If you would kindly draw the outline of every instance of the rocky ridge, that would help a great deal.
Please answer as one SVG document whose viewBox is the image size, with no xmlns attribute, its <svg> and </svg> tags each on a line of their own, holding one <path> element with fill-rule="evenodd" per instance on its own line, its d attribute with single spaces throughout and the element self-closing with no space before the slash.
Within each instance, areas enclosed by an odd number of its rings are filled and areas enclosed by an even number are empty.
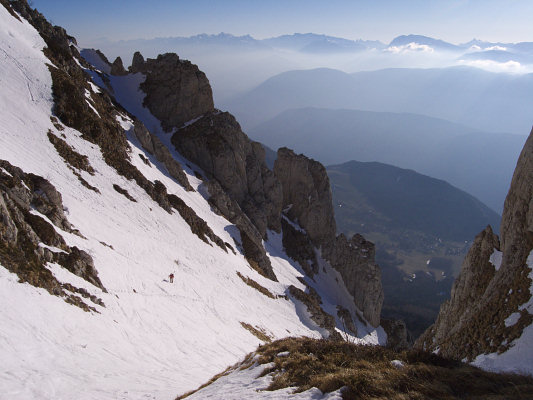
<svg viewBox="0 0 533 400">
<path fill-rule="evenodd" d="M 359 235 L 349 239 L 342 235 L 337 238 L 329 182 L 325 169 L 320 163 L 288 150 L 281 150 L 278 156 L 278 166 L 271 171 L 265 163 L 265 151 L 260 144 L 249 139 L 231 114 L 213 109 L 212 99 L 208 101 L 204 99 L 210 92 L 209 81 L 203 82 L 204 75 L 195 72 L 197 67 L 183 61 L 176 55 L 167 54 L 145 61 L 141 53 L 135 52 L 129 73 L 144 73 L 147 80 L 139 86 L 146 94 L 144 104 L 152 114 L 160 119 L 164 130 L 174 131 L 171 142 L 179 153 L 202 169 L 211 204 L 240 230 L 241 238 L 240 247 L 252 267 L 271 279 L 277 280 L 261 241 L 268 239 L 267 231 L 283 232 L 283 245 L 289 255 L 301 265 L 306 274 L 312 278 L 318 269 L 318 260 L 314 248 L 321 249 L 321 256 L 339 271 L 363 316 L 375 327 L 379 326 L 383 296 L 379 267 L 374 263 L 374 246 Z M 164 113 L 160 107 L 160 84 L 162 77 L 171 82 L 169 86 L 181 94 L 166 97 Z M 183 104 L 182 97 L 203 99 L 199 107 Z M 172 110 L 177 109 L 188 116 L 179 118 Z M 299 224 L 304 230 L 295 229 L 288 221 Z M 195 84 L 187 84 L 187 79 L 194 80 Z M 194 76 L 184 77 L 193 72 Z"/>
<path fill-rule="evenodd" d="M 223 215 L 239 229 L 241 241 L 236 246 L 245 256 L 251 266 L 272 280 L 276 278 L 263 244 L 268 237 L 268 230 L 281 233 L 283 221 L 298 221 L 304 214 L 309 216 L 306 222 L 312 229 L 296 230 L 302 234 L 284 235 L 284 246 L 304 268 L 311 280 L 318 269 L 318 260 L 314 248 L 321 248 L 334 267 L 340 270 L 343 265 L 350 271 L 344 276 L 360 276 L 352 267 L 362 268 L 361 260 L 372 257 L 372 252 L 357 249 L 341 239 L 336 239 L 329 186 L 323 167 L 316 163 L 316 176 L 306 180 L 306 188 L 315 195 L 312 207 L 296 195 L 299 217 L 283 215 L 283 184 L 286 188 L 299 185 L 297 173 L 284 182 L 266 166 L 264 150 L 260 144 L 252 141 L 243 133 L 234 117 L 214 109 L 211 91 L 207 78 L 196 66 L 174 54 L 165 54 L 153 59 L 144 60 L 141 54 L 136 53 L 131 68 L 127 72 L 119 58 L 111 64 L 104 58 L 111 74 L 122 76 L 140 73 L 147 77 L 140 87 L 146 94 L 144 104 L 160 122 L 165 131 L 174 131 L 172 142 L 183 156 L 202 169 L 209 200 L 215 210 Z M 28 7 L 25 2 L 15 2 L 18 12 L 30 21 L 42 34 L 48 47 L 45 51 L 54 64 L 49 66 L 53 82 L 54 112 L 58 119 L 57 126 L 65 125 L 77 129 L 86 140 L 100 147 L 105 162 L 126 178 L 134 181 L 168 213 L 178 211 L 197 236 L 208 244 L 214 243 L 226 251 L 232 247 L 216 236 L 202 219 L 176 195 L 167 193 L 167 188 L 159 181 L 150 182 L 130 161 L 131 150 L 121 128 L 116 108 L 125 113 L 116 102 L 112 90 L 92 94 L 90 104 L 86 98 L 86 92 L 92 92 L 87 73 L 91 68 L 80 56 L 71 37 L 61 28 L 53 27 L 37 12 Z M 187 190 L 193 190 L 179 164 L 156 136 L 149 132 L 141 122 L 137 120 L 133 132 L 143 147 L 165 166 L 171 176 Z M 376 328 L 379 324 L 381 287 L 349 282 L 350 290 L 365 318 Z M 51 141 L 75 173 L 81 168 L 90 173 L 83 161 L 71 151 L 53 134 Z M 318 311 L 312 313 L 320 326 L 329 321 L 326 327 L 335 337 L 334 316 L 326 317 Z M 121 186 L 113 185 L 115 189 L 132 201 L 136 201 Z M 295 163 L 303 165 L 313 160 L 294 156 Z M 315 234 L 323 221 L 325 232 L 321 237 Z M 320 216 L 322 206 L 326 220 L 310 221 Z M 302 254 L 295 243 L 307 243 Z M 85 182 L 85 186 L 98 193 L 98 189 Z M 377 297 L 364 291 L 377 289 Z M 102 79 L 106 83 L 106 74 L 100 72 Z M 320 308 L 320 302 L 314 302 L 316 307 Z M 376 277 L 380 277 L 373 272 L 369 276 Z M 370 268 L 378 268 L 370 262 Z"/>
<path fill-rule="evenodd" d="M 280 181 L 283 189 L 283 207 L 286 217 L 303 228 L 314 246 L 320 249 L 321 256 L 328 261 L 341 275 L 348 290 L 354 297 L 355 304 L 362 311 L 365 318 L 374 326 L 378 326 L 380 322 L 380 314 L 383 301 L 383 294 L 380 270 L 374 260 L 375 254 L 374 245 L 366 240 L 360 235 L 355 235 L 348 240 L 343 234 L 336 236 L 336 226 L 331 198 L 331 191 L 328 177 L 325 168 L 321 164 L 302 155 L 296 155 L 293 151 L 286 148 L 280 148 L 274 166 L 274 172 Z"/>
<path fill-rule="evenodd" d="M 416 341 L 415 346 L 429 350 L 438 350 L 441 355 L 458 359 L 466 358 L 471 361 L 480 355 L 492 353 L 501 354 L 510 350 L 533 322 L 531 302 L 532 272 L 532 260 L 528 259 L 533 248 L 533 132 L 526 142 L 519 158 L 506 200 L 502 220 L 500 241 L 489 226 L 477 236 L 463 264 L 461 273 L 454 284 L 451 299 L 443 304 L 436 322 Z"/>
</svg>

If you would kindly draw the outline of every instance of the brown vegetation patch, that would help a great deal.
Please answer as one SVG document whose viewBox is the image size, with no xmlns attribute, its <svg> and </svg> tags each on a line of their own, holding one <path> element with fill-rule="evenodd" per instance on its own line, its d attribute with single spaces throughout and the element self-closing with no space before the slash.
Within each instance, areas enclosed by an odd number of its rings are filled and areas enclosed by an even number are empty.
<svg viewBox="0 0 533 400">
<path fill-rule="evenodd" d="M 238 363 L 234 365 L 227 368 L 227 369 L 220 373 L 214 376 L 207 382 L 196 389 L 185 393 L 185 394 L 179 396 L 174 400 L 181 400 L 186 398 L 206 387 L 210 385 L 217 380 L 222 377 L 227 375 L 233 371 L 238 367 Z"/>
<path fill-rule="evenodd" d="M 65 128 L 64 127 L 55 116 L 50 116 L 50 119 L 55 128 L 59 131 L 64 131 Z"/>
<path fill-rule="evenodd" d="M 140 158 L 143 162 L 145 164 L 151 167 L 151 164 L 149 160 L 143 155 L 139 153 L 140 154 L 138 154 Z"/>
<path fill-rule="evenodd" d="M 54 146 L 59 155 L 61 156 L 68 165 L 74 168 L 79 170 L 83 170 L 87 172 L 91 175 L 94 175 L 95 171 L 90 164 L 86 155 L 82 155 L 74 150 L 74 148 L 67 143 L 62 139 L 54 135 L 50 129 L 47 134 L 49 140 Z"/>
<path fill-rule="evenodd" d="M 50 141 L 54 146 L 59 155 L 63 158 L 69 168 L 78 179 L 83 186 L 98 193 L 101 193 L 97 188 L 91 185 L 83 178 L 79 172 L 79 170 L 83 170 L 87 172 L 91 175 L 94 175 L 95 171 L 89 163 L 87 156 L 78 153 L 68 144 L 62 139 L 56 136 L 49 129 L 48 133 L 48 137 Z M 51 116 L 54 125 L 61 127 L 61 130 L 65 129 L 60 125 L 54 123 L 57 119 Z"/>
<path fill-rule="evenodd" d="M 249 324 L 244 322 L 240 322 L 241 326 L 247 330 L 259 339 L 264 342 L 271 343 L 269 342 L 272 342 L 271 336 L 270 338 L 263 329 L 259 327 L 253 327 L 253 326 Z"/>
<path fill-rule="evenodd" d="M 73 171 L 74 175 L 76 176 L 81 184 L 88 189 L 100 194 L 100 193 L 99 189 L 91 185 L 82 177 L 80 173 L 74 170 Z"/>
<path fill-rule="evenodd" d="M 118 185 L 117 184 L 113 184 L 113 186 L 114 190 L 126 197 L 129 200 L 133 202 L 137 202 L 128 192 L 127 190 L 122 188 Z"/>
<path fill-rule="evenodd" d="M 510 374 L 498 374 L 486 372 L 461 362 L 445 359 L 430 353 L 411 350 L 397 352 L 380 346 L 356 345 L 350 343 L 302 338 L 289 338 L 259 347 L 259 364 L 274 363 L 265 373 L 272 373 L 273 380 L 268 390 L 275 390 L 288 387 L 297 387 L 296 391 L 301 392 L 317 386 L 322 392 L 331 392 L 345 387 L 342 393 L 344 399 L 484 399 L 488 398 L 511 399 L 527 399 L 533 391 L 533 378 Z M 401 360 L 405 366 L 398 368 L 390 363 L 394 360 Z M 289 352 L 288 356 L 276 357 L 281 352 Z"/>
<path fill-rule="evenodd" d="M 266 288 L 259 284 L 259 283 L 248 277 L 243 276 L 240 272 L 237 271 L 237 274 L 241 279 L 244 282 L 249 286 L 257 290 L 264 295 L 270 298 L 275 299 L 278 297 L 275 295 Z"/>
<path fill-rule="evenodd" d="M 235 250 L 232 245 L 227 242 L 224 242 L 225 246 L 230 249 L 233 253 L 234 254 L 236 255 L 237 254 Z"/>
<path fill-rule="evenodd" d="M 177 210 L 183 219 L 187 222 L 190 227 L 192 232 L 205 242 L 209 244 L 208 238 L 223 250 L 227 252 L 226 246 L 224 241 L 214 233 L 205 220 L 199 217 L 192 208 L 186 205 L 184 201 L 174 194 L 168 195 L 168 199 L 173 208 Z"/>
</svg>

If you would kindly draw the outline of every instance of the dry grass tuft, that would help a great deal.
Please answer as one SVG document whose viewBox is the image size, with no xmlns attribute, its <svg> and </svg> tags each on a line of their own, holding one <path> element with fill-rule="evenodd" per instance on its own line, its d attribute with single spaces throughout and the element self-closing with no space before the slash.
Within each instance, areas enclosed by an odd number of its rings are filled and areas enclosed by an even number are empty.
<svg viewBox="0 0 533 400">
<path fill-rule="evenodd" d="M 237 271 L 237 274 L 241 279 L 244 282 L 249 286 L 257 290 L 264 295 L 270 298 L 275 299 L 278 297 L 275 295 L 266 288 L 259 284 L 259 283 L 248 277 L 243 276 L 240 272 Z"/>
<path fill-rule="evenodd" d="M 264 342 L 271 343 L 269 342 L 272 342 L 271 336 L 270 338 L 263 329 L 258 327 L 253 327 L 253 326 L 249 324 L 244 322 L 240 322 L 241 326 L 247 330 L 259 339 Z"/>
<path fill-rule="evenodd" d="M 113 184 L 113 186 L 114 190 L 126 197 L 129 200 L 133 202 L 137 202 L 129 193 L 126 189 L 121 188 L 119 185 L 115 184 Z"/>
<path fill-rule="evenodd" d="M 533 378 L 511 374 L 498 374 L 486 372 L 461 362 L 445 359 L 430 353 L 409 350 L 400 352 L 378 346 L 364 346 L 343 342 L 302 338 L 288 338 L 259 347 L 257 353 L 260 354 L 259 363 L 274 363 L 273 367 L 265 371 L 265 375 L 272 372 L 273 380 L 268 390 L 276 390 L 288 387 L 297 387 L 296 392 L 303 392 L 315 386 L 325 393 L 343 388 L 343 399 L 484 399 L 488 398 L 501 399 L 521 399 L 530 398 L 533 391 Z M 400 360 L 406 365 L 402 368 L 395 368 L 390 362 L 396 359 Z M 276 357 L 281 352 L 290 352 L 287 357 Z"/>
<path fill-rule="evenodd" d="M 236 365 L 228 367 L 225 371 L 214 376 L 207 382 L 196 389 L 185 393 L 175 398 L 177 399 L 174 400 L 181 400 L 186 398 L 206 387 L 208 386 L 220 378 L 228 374 L 237 368 L 237 365 Z"/>
</svg>

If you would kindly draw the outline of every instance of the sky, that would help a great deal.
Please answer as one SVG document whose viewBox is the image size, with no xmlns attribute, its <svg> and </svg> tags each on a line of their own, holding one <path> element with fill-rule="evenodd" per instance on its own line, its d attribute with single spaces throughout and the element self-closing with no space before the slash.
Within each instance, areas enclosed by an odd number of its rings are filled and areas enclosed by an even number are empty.
<svg viewBox="0 0 533 400">
<path fill-rule="evenodd" d="M 379 40 L 388 43 L 397 36 L 405 34 L 420 34 L 456 43 L 463 43 L 475 38 L 488 41 L 516 42 L 533 40 L 533 26 L 530 21 L 533 14 L 533 1 L 529 0 L 331 0 L 227 0 L 223 1 L 207 0 L 159 0 L 155 1 L 137 0 L 103 0 L 83 1 L 61 0 L 33 0 L 29 2 L 55 24 L 65 27 L 70 34 L 76 37 L 81 45 L 91 45 L 100 39 L 115 40 L 177 36 L 190 36 L 201 33 L 216 34 L 222 32 L 238 35 L 249 34 L 258 39 L 288 34 L 313 32 L 353 39 Z"/>
</svg>

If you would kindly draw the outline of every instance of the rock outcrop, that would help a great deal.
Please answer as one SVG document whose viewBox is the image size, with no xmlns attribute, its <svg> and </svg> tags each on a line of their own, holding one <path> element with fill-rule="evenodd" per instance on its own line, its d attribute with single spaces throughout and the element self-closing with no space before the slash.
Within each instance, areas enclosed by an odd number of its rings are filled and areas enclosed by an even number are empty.
<svg viewBox="0 0 533 400">
<path fill-rule="evenodd" d="M 127 75 L 128 72 L 125 69 L 123 65 L 122 59 L 118 56 L 113 63 L 112 63 L 110 72 L 112 76 L 113 75 L 122 76 Z"/>
<path fill-rule="evenodd" d="M 323 165 L 303 155 L 296 155 L 292 150 L 285 148 L 280 148 L 274 166 L 274 173 L 281 183 L 283 188 L 283 207 L 288 218 L 297 223 L 305 230 L 316 247 L 329 247 L 336 234 L 336 230 L 329 179 Z"/>
<path fill-rule="evenodd" d="M 265 155 L 264 150 L 260 144 L 252 141 L 243 133 L 238 123 L 230 113 L 209 113 L 193 123 L 177 131 L 172 138 L 172 142 L 178 151 L 188 159 L 203 169 L 208 176 L 217 180 L 230 198 L 234 200 L 250 219 L 257 229 L 262 237 L 266 239 L 266 230 L 271 229 L 279 232 L 282 197 L 281 186 L 265 163 Z"/>
<path fill-rule="evenodd" d="M 313 245 L 320 249 L 322 257 L 329 261 L 333 267 L 339 271 L 348 290 L 354 298 L 356 306 L 362 311 L 364 316 L 372 325 L 377 327 L 380 322 L 380 316 L 383 299 L 380 268 L 374 262 L 375 251 L 373 243 L 366 241 L 361 235 L 356 235 L 349 240 L 342 234 L 337 237 L 329 180 L 325 169 L 321 164 L 302 155 L 296 155 L 293 151 L 286 148 L 280 148 L 274 167 L 274 173 L 281 183 L 283 191 L 283 208 L 286 215 L 290 220 L 297 223 L 305 230 Z M 286 251 L 300 253 L 300 248 L 293 248 Z M 307 255 L 301 256 L 308 259 Z"/>
<path fill-rule="evenodd" d="M 143 72 L 145 64 L 145 62 L 144 58 L 140 52 L 136 51 L 133 56 L 132 63 L 130 67 L 129 68 L 129 72 L 133 73 L 142 72 Z"/>
<path fill-rule="evenodd" d="M 380 324 L 387 334 L 387 347 L 391 348 L 396 351 L 401 351 L 409 348 L 412 344 L 405 324 L 402 320 L 382 319 L 381 320 Z"/>
<path fill-rule="evenodd" d="M 67 293 L 64 289 L 88 297 L 87 292 L 60 283 L 46 267 L 46 263 L 55 262 L 94 285 L 105 291 L 90 255 L 76 247 L 69 247 L 54 227 L 79 235 L 78 231 L 74 230 L 64 214 L 61 195 L 49 181 L 42 177 L 32 174 L 28 174 L 6 161 L 0 160 L 0 263 L 9 270 L 17 275 L 21 281 L 47 290 L 52 294 L 62 297 L 68 302 L 87 310 L 96 311 L 77 296 Z M 93 296 L 92 300 L 94 304 L 104 305 Z"/>
<path fill-rule="evenodd" d="M 513 345 L 513 341 L 521 336 L 524 328 L 532 324 L 533 316 L 525 305 L 531 298 L 532 278 L 529 257 L 533 248 L 533 131 L 521 152 L 505 203 L 501 226 L 501 241 L 496 238 L 489 226 L 477 236 L 463 264 L 462 270 L 453 287 L 451 299 L 443 304 L 436 322 L 415 343 L 416 347 L 431 350 L 438 350 L 440 354 L 450 358 L 471 360 L 480 354 L 505 352 Z"/>
<path fill-rule="evenodd" d="M 288 294 L 304 304 L 307 308 L 310 318 L 320 327 L 328 331 L 328 339 L 333 340 L 342 340 L 341 336 L 335 329 L 336 325 L 335 318 L 323 310 L 321 306 L 322 302 L 320 297 L 316 291 L 312 287 L 307 287 L 306 291 L 299 289 L 292 285 L 288 289 Z"/>
<path fill-rule="evenodd" d="M 356 305 L 363 313 L 364 317 L 376 328 L 380 323 L 381 308 L 383 303 L 384 297 L 381 281 L 381 271 L 379 267 L 375 262 L 375 248 L 374 244 L 366 240 L 363 236 L 356 234 L 351 239 L 346 238 L 344 234 L 340 234 L 328 247 L 324 249 L 323 255 L 341 275 L 348 290 L 353 297 Z"/>
<path fill-rule="evenodd" d="M 281 228 L 281 205 L 282 199 L 281 186 L 265 163 L 264 150 L 260 144 L 252 141 L 243 133 L 234 117 L 228 113 L 209 113 L 191 124 L 177 131 L 172 138 L 172 142 L 182 155 L 203 169 L 209 179 L 208 188 L 211 203 L 230 221 L 238 227 L 241 233 L 243 251 L 252 266 L 269 278 L 276 279 L 262 243 L 267 236 L 267 228 L 279 232 Z"/>
<path fill-rule="evenodd" d="M 141 88 L 146 94 L 143 105 L 148 108 L 153 115 L 161 121 L 162 128 L 166 131 L 170 131 L 174 128 L 179 128 L 185 123 L 206 113 L 214 111 L 214 106 L 211 87 L 205 74 L 199 70 L 197 66 L 185 60 L 180 60 L 177 54 L 171 53 L 160 55 L 155 59 L 148 58 L 144 63 L 141 54 L 137 52 L 134 56 L 131 71 L 144 73 L 147 79 L 141 84 Z"/>
<path fill-rule="evenodd" d="M 171 176 L 175 179 L 188 191 L 192 191 L 194 190 L 190 184 L 186 176 L 180 163 L 174 159 L 168 148 L 162 143 L 158 137 L 149 132 L 142 122 L 136 119 L 134 122 L 134 133 L 144 149 L 151 154 L 155 155 L 156 159 L 164 164 Z"/>
</svg>

